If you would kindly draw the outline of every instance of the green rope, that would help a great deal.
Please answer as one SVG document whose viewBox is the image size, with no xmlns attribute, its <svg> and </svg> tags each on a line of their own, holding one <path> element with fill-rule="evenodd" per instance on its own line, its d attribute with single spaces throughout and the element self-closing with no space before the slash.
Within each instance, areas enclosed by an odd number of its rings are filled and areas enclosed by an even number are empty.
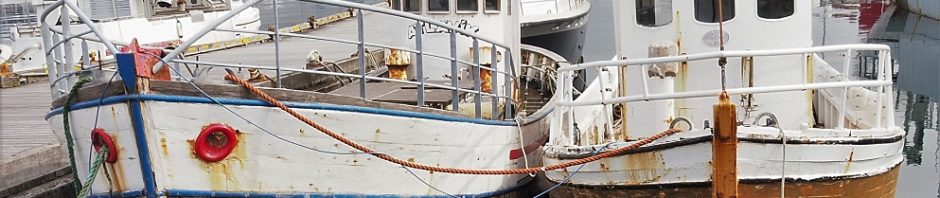
<svg viewBox="0 0 940 198">
<path fill-rule="evenodd" d="M 87 196 L 91 189 L 91 187 L 94 182 L 95 177 L 98 171 L 102 166 L 103 163 L 108 156 L 108 152 L 109 148 L 105 145 L 96 155 L 96 157 L 93 166 L 89 168 L 89 174 L 86 179 L 81 189 L 80 189 L 77 197 L 81 198 L 82 197 L 87 197 Z"/>
<path fill-rule="evenodd" d="M 73 180 L 73 187 L 76 191 L 80 191 L 82 186 L 81 181 L 77 173 L 76 166 L 76 162 L 74 154 L 74 146 L 73 137 L 70 131 L 69 113 L 71 109 L 70 107 L 73 101 L 77 96 L 78 90 L 86 83 L 90 82 L 92 80 L 87 77 L 81 77 L 74 85 L 71 89 L 66 101 L 63 107 L 63 115 L 64 131 L 67 144 L 68 153 L 71 165 L 73 168 L 72 174 Z M 76 192 L 76 194 L 80 194 L 80 192 Z"/>
</svg>

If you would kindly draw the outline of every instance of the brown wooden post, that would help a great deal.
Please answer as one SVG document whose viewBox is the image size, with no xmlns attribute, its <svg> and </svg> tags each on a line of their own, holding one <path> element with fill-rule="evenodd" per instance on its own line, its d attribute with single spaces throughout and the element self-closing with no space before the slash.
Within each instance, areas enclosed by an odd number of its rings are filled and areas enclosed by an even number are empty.
<svg viewBox="0 0 940 198">
<path fill-rule="evenodd" d="M 735 105 L 730 102 L 730 98 L 726 92 L 722 92 L 719 98 L 719 102 L 713 106 L 715 126 L 714 128 L 712 152 L 713 156 L 712 185 L 713 197 L 718 198 L 733 198 L 737 197 L 738 189 L 738 183 L 736 169 L 736 157 L 737 141 L 736 130 L 737 126 Z"/>
</svg>

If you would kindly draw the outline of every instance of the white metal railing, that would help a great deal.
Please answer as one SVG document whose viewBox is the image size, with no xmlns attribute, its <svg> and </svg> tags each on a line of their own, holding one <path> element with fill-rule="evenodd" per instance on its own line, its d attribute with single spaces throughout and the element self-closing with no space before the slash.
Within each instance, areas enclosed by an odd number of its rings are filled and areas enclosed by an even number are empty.
<svg viewBox="0 0 940 198">
<path fill-rule="evenodd" d="M 841 106 L 838 110 L 838 120 L 837 128 L 844 129 L 845 125 L 848 89 L 852 87 L 875 87 L 879 97 L 876 99 L 877 107 L 882 107 L 886 104 L 893 104 L 893 97 L 880 97 L 891 92 L 893 80 L 890 48 L 884 45 L 868 44 L 842 45 L 788 49 L 737 51 L 724 51 L 676 56 L 622 60 L 593 62 L 574 65 L 558 69 L 556 103 L 556 116 L 553 124 L 558 131 L 553 130 L 552 138 L 563 134 L 569 137 L 575 137 L 575 118 L 573 107 L 588 106 L 604 106 L 604 114 L 611 115 L 611 105 L 616 104 L 633 102 L 691 98 L 714 97 L 719 95 L 724 90 L 700 90 L 681 92 L 659 93 L 650 93 L 647 83 L 649 66 L 653 64 L 664 63 L 676 63 L 685 64 L 690 61 L 707 60 L 716 60 L 720 58 L 743 58 L 800 55 L 804 57 L 813 57 L 808 55 L 824 52 L 845 52 L 846 60 L 842 71 L 836 71 L 842 78 L 835 82 L 808 82 L 804 80 L 800 83 L 784 85 L 744 87 L 725 89 L 731 95 L 752 94 L 837 88 L 843 88 L 840 102 L 835 104 Z M 593 69 L 600 71 L 606 68 L 617 69 L 627 67 L 640 67 L 639 77 L 642 81 L 642 94 L 616 97 L 611 97 L 601 94 L 599 98 L 582 98 L 574 100 L 572 90 L 572 81 L 575 71 Z M 845 76 L 851 67 L 850 55 L 860 51 L 877 51 L 879 58 L 877 80 L 851 80 Z M 888 126 L 894 126 L 894 116 L 882 116 L 882 108 L 876 108 L 874 128 L 882 128 L 885 121 Z M 619 76 L 620 79 L 607 79 L 598 77 L 599 84 L 615 83 L 619 80 L 626 80 L 627 76 Z M 803 67 L 812 66 L 811 61 L 803 61 L 803 65 L 793 65 Z M 569 138 L 568 145 L 575 145 L 574 138 Z M 607 126 L 614 126 L 612 120 L 607 118 Z M 809 71 L 803 69 L 803 76 L 807 76 Z"/>
<path fill-rule="evenodd" d="M 452 111 L 460 111 L 461 93 L 471 94 L 474 99 L 474 116 L 482 119 L 483 97 L 490 98 L 493 115 L 492 119 L 513 118 L 513 104 L 517 103 L 512 96 L 513 90 L 518 87 L 515 76 L 513 50 L 507 46 L 480 36 L 475 33 L 446 24 L 436 20 L 413 14 L 385 8 L 337 0 L 297 0 L 304 2 L 337 6 L 356 10 L 358 40 L 347 40 L 276 31 L 235 30 L 219 28 L 218 26 L 250 7 L 267 0 L 253 0 L 233 9 L 219 18 L 208 22 L 206 26 L 163 57 L 163 63 L 183 63 L 204 65 L 214 67 L 249 68 L 275 71 L 277 86 L 281 86 L 282 71 L 309 73 L 363 79 L 359 81 L 360 90 L 359 97 L 367 100 L 366 81 L 373 80 L 395 82 L 416 85 L 416 106 L 425 106 L 425 88 L 429 87 L 452 90 Z M 280 37 L 291 37 L 326 41 L 357 46 L 359 57 L 359 75 L 306 69 L 283 68 L 280 64 L 281 50 L 275 49 L 275 62 L 273 66 L 249 66 L 238 64 L 219 63 L 185 60 L 177 56 L 211 31 L 217 31 L 272 35 L 276 46 L 280 45 Z M 44 50 L 54 98 L 66 93 L 75 80 L 75 75 L 90 68 L 82 68 L 82 71 L 75 71 L 70 68 L 76 64 L 76 54 L 71 51 L 72 41 L 81 40 L 83 51 L 80 57 L 87 62 L 87 41 L 102 43 L 110 52 L 118 52 L 115 42 L 107 38 L 76 5 L 74 0 L 60 0 L 50 5 L 41 15 L 41 32 L 43 36 L 43 46 L 51 46 Z M 413 20 L 415 24 L 415 48 L 384 45 L 366 42 L 364 38 L 364 19 L 363 10 L 381 14 Z M 416 67 L 417 81 L 409 81 L 380 77 L 366 76 L 365 49 L 367 47 L 393 48 L 417 54 Z M 449 32 L 450 36 L 450 55 L 442 55 L 426 52 L 421 47 L 424 41 L 420 29 L 425 25 L 436 26 Z M 426 82 L 422 72 L 425 68 L 423 59 L 427 57 L 450 61 L 451 79 L 450 85 L 430 83 Z M 72 10 L 90 30 L 84 32 L 74 33 L 68 25 L 59 26 L 57 31 L 44 19 L 57 8 L 61 8 L 62 16 L 68 16 L 68 10 Z M 471 61 L 461 60 L 457 55 L 457 37 L 472 40 L 474 53 Z M 469 65 L 474 86 L 472 90 L 460 87 L 457 78 L 459 70 L 458 64 Z M 491 68 L 483 67 L 481 63 L 481 45 L 490 47 Z M 490 93 L 483 92 L 481 72 L 489 72 L 492 80 Z M 495 116 L 499 109 L 500 102 L 504 102 L 505 113 L 503 117 Z M 504 53 L 502 68 L 497 63 L 497 50 Z M 60 24 L 71 24 L 70 17 L 61 17 Z M 152 67 L 155 72 L 161 70 L 164 64 L 158 63 Z"/>
</svg>

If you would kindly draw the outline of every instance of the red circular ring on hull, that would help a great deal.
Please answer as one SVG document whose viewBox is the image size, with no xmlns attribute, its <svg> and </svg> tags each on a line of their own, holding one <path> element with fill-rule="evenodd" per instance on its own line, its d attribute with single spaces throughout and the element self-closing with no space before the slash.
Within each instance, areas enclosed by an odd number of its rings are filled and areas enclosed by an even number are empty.
<svg viewBox="0 0 940 198">
<path fill-rule="evenodd" d="M 105 161 L 109 163 L 115 163 L 117 160 L 117 150 L 111 136 L 106 133 L 103 128 L 96 128 L 92 130 L 91 135 L 92 145 L 96 152 L 100 150 L 102 146 L 106 146 L 108 149 L 107 158 Z"/>
<path fill-rule="evenodd" d="M 207 162 L 216 162 L 224 159 L 231 153 L 237 144 L 237 135 L 233 129 L 225 124 L 213 123 L 203 128 L 199 135 L 195 141 L 195 146 L 194 150 L 197 157 Z M 218 139 L 219 135 L 224 136 L 223 139 Z M 210 142 L 210 137 L 211 138 L 217 138 L 211 140 L 217 142 Z"/>
</svg>

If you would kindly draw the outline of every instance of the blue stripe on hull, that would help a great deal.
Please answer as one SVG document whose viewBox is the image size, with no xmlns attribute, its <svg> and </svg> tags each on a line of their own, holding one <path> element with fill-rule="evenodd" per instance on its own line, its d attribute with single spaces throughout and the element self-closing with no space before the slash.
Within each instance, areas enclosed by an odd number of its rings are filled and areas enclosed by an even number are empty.
<svg viewBox="0 0 940 198">
<path fill-rule="evenodd" d="M 366 107 L 318 103 L 311 103 L 283 102 L 291 108 L 353 112 L 404 117 L 418 118 L 434 120 L 460 122 L 489 125 L 508 126 L 516 126 L 516 122 L 510 121 L 490 120 L 449 116 L 436 114 L 396 110 Z M 133 94 L 129 95 L 120 95 L 107 97 L 102 100 L 96 99 L 81 102 L 73 104 L 71 110 L 76 110 L 131 101 L 152 101 L 171 102 L 190 103 L 215 104 L 210 98 L 201 97 L 170 95 L 148 94 Z M 265 101 L 257 100 L 228 98 L 215 98 L 221 103 L 227 105 L 255 106 L 274 107 Z M 51 110 L 45 117 L 47 119 L 51 117 L 62 113 L 62 107 Z"/>
<path fill-rule="evenodd" d="M 269 197 L 273 198 L 290 197 L 305 197 L 303 198 L 314 197 L 349 198 L 397 198 L 401 197 L 424 198 L 452 198 L 448 195 L 437 195 L 409 196 L 389 194 L 347 194 L 325 193 L 302 193 L 298 192 L 286 193 L 256 192 L 241 192 L 221 191 L 201 190 L 179 189 L 167 189 L 156 194 L 159 196 L 184 197 L 256 197 L 260 198 Z M 492 197 L 507 194 L 519 190 L 533 180 L 528 181 L 518 185 L 513 186 L 509 188 L 495 191 L 476 194 L 454 194 L 458 197 Z M 115 194 L 115 196 L 126 197 L 138 197 L 143 195 L 142 190 L 133 190 Z M 88 197 L 98 198 L 99 197 L 103 198 L 112 197 L 109 193 L 98 193 Z"/>
</svg>

